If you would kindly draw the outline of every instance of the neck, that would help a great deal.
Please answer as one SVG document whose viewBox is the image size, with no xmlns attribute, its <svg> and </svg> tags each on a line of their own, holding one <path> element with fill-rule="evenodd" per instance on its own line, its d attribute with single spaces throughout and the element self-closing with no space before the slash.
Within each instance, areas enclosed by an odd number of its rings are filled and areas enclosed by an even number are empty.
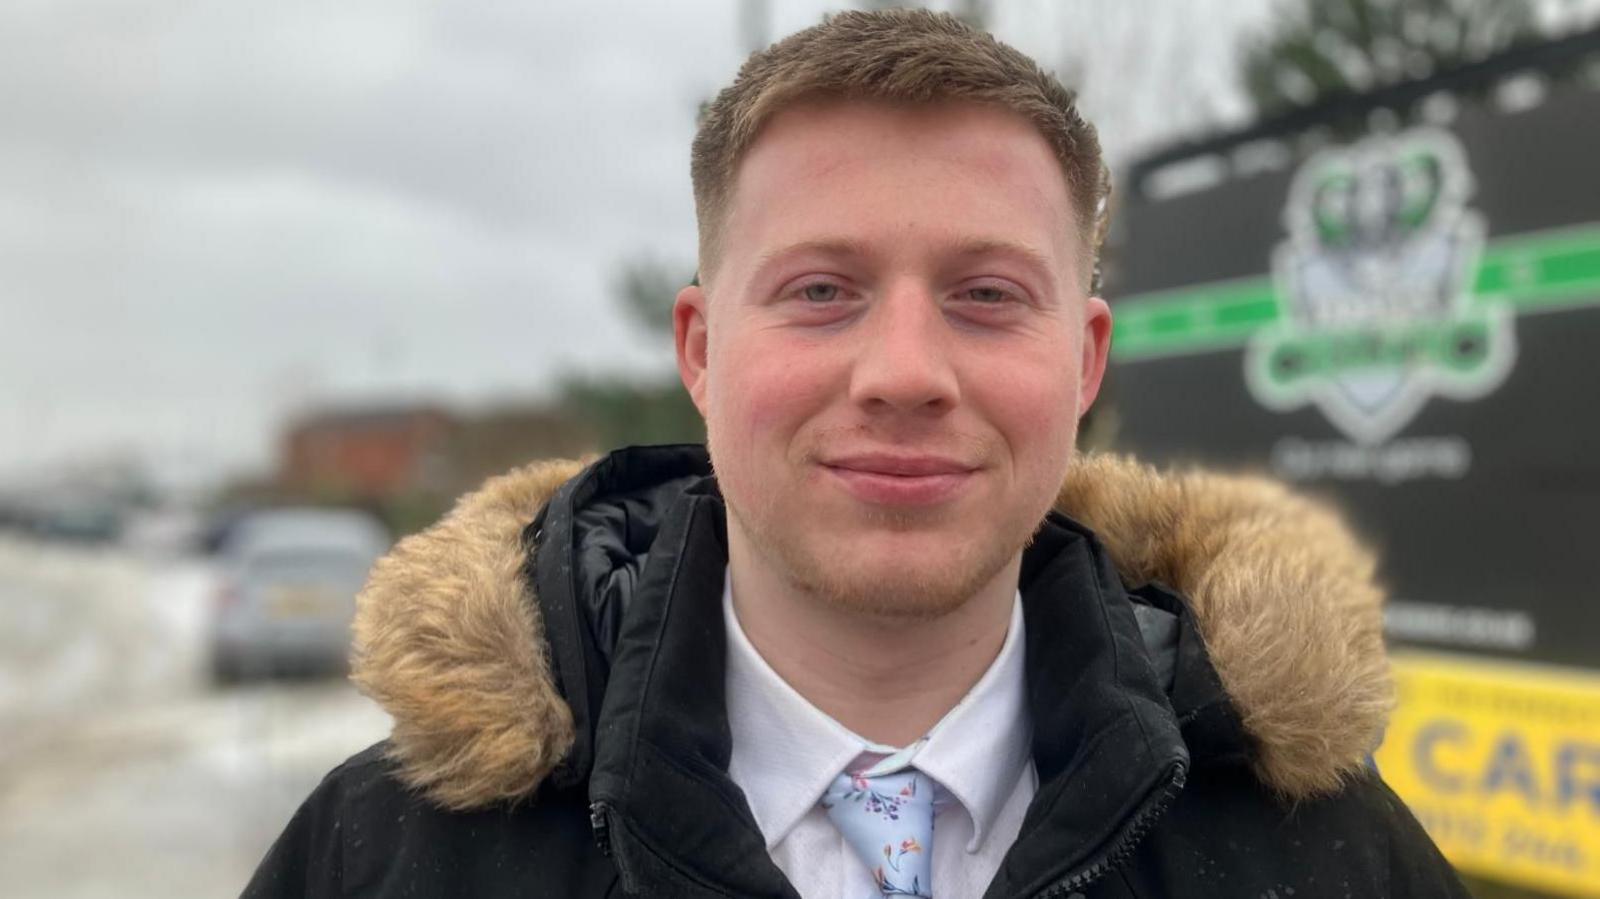
<svg viewBox="0 0 1600 899">
<path fill-rule="evenodd" d="M 807 701 L 855 733 L 874 742 L 901 748 L 927 734 L 973 687 L 999 654 L 1009 629 L 1020 568 L 1020 554 L 966 602 L 950 612 L 934 618 L 885 617 L 849 610 L 794 589 L 743 553 L 735 551 L 729 554 L 733 601 L 740 627 L 765 661 Z"/>
</svg>

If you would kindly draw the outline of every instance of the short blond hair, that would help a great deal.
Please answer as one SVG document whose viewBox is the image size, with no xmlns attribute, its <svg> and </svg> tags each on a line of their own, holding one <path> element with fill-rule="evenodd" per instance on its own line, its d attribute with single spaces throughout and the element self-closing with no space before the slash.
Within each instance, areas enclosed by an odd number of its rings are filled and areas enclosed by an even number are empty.
<svg viewBox="0 0 1600 899">
<path fill-rule="evenodd" d="M 922 10 L 896 10 L 839 13 L 749 56 L 734 81 L 704 109 L 692 147 L 691 162 L 702 272 L 716 260 L 739 163 L 765 123 L 795 101 L 823 97 L 904 102 L 971 101 L 997 105 L 1026 117 L 1050 143 L 1061 166 L 1085 248 L 1084 276 L 1091 286 L 1105 227 L 1109 181 L 1095 128 L 1077 110 L 1074 94 L 1026 55 L 950 15 Z"/>
</svg>

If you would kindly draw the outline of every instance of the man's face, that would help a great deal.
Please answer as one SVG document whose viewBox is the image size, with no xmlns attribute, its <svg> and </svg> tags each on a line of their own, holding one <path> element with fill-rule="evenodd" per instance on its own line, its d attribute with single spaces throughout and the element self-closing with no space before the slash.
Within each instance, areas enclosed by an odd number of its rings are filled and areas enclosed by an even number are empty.
<svg viewBox="0 0 1600 899">
<path fill-rule="evenodd" d="M 713 464 L 729 509 L 730 543 L 790 585 L 848 608 L 888 615 L 933 616 L 955 608 L 998 577 L 1015 576 L 1013 564 L 1058 491 L 1074 446 L 1077 421 L 1097 393 L 1109 343 L 1110 311 L 1083 289 L 1082 242 L 1063 175 L 1048 143 L 1025 118 L 1006 110 L 975 104 L 899 105 L 862 101 L 818 101 L 787 108 L 768 123 L 741 163 L 717 259 L 702 288 L 685 288 L 675 309 L 679 364 L 685 383 L 706 421 Z"/>
</svg>

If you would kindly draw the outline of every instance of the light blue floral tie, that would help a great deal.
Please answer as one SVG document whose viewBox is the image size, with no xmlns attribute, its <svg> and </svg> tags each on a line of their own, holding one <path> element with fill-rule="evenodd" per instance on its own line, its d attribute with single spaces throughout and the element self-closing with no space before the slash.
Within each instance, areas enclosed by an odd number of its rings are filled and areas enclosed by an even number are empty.
<svg viewBox="0 0 1600 899">
<path fill-rule="evenodd" d="M 824 795 L 821 803 L 847 842 L 870 869 L 881 895 L 931 898 L 931 855 L 934 813 L 934 782 L 926 775 L 905 763 L 910 753 L 902 752 L 886 758 L 864 771 L 842 773 Z"/>
</svg>

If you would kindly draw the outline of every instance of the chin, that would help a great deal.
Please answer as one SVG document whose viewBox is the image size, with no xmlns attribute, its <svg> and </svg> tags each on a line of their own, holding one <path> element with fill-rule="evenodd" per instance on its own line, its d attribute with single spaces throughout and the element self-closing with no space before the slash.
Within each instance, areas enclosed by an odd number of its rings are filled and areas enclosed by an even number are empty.
<svg viewBox="0 0 1600 899">
<path fill-rule="evenodd" d="M 941 539 L 929 539 L 934 535 L 893 533 L 804 548 L 791 543 L 788 552 L 781 552 L 792 583 L 828 605 L 854 613 L 893 618 L 926 619 L 942 617 L 960 608 L 994 580 L 1021 549 L 1020 543 L 1013 547 L 940 535 Z"/>
</svg>

